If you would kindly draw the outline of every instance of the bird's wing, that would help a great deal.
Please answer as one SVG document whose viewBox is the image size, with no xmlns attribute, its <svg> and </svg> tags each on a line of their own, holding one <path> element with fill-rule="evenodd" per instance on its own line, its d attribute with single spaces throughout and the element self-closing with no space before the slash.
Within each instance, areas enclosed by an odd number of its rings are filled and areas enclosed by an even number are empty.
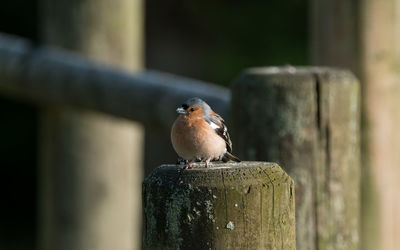
<svg viewBox="0 0 400 250">
<path fill-rule="evenodd" d="M 219 115 L 215 113 L 214 113 L 209 116 L 205 118 L 206 121 L 214 130 L 221 138 L 223 138 L 226 144 L 227 152 L 231 153 L 232 151 L 232 144 L 224 119 Z"/>
</svg>

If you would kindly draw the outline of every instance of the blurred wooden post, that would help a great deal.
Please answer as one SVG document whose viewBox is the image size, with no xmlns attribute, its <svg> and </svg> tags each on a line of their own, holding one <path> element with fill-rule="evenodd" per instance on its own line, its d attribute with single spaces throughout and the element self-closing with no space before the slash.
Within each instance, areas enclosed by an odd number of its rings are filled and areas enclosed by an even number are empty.
<svg viewBox="0 0 400 250">
<path fill-rule="evenodd" d="M 360 162 L 359 157 L 359 85 L 355 77 L 350 72 L 323 68 L 268 67 L 270 68 L 257 68 L 246 70 L 232 85 L 232 140 L 235 144 L 234 150 L 242 159 L 276 161 L 282 165 L 296 183 L 296 204 L 297 250 L 330 249 L 358 249 L 359 239 Z"/>
<path fill-rule="evenodd" d="M 373 0 L 365 1 L 327 0 L 312 0 L 311 5 L 311 51 L 314 65 L 324 65 L 348 68 L 356 72 L 362 83 L 363 102 L 362 147 L 363 151 L 362 198 L 362 222 L 361 249 L 370 250 L 394 250 L 399 248 L 400 242 L 400 217 L 397 213 L 400 209 L 400 198 L 398 194 L 400 174 L 400 114 L 399 110 L 400 102 L 400 78 L 399 74 L 400 48 L 400 0 Z M 336 53 L 339 48 L 345 53 Z"/>
<path fill-rule="evenodd" d="M 277 249 L 286 250 L 295 249 L 295 218 L 294 185 L 293 181 L 277 164 L 260 162 L 243 162 L 241 163 L 214 163 L 211 168 L 205 168 L 203 164 L 198 164 L 192 169 L 183 171 L 181 166 L 171 165 L 163 165 L 154 170 L 145 180 L 143 184 L 144 220 L 144 249 L 216 249 L 220 250 L 239 249 L 259 249 L 267 250 Z"/>
<path fill-rule="evenodd" d="M 43 109 L 41 126 L 42 140 L 42 176 L 41 241 L 39 249 L 83 250 L 88 249 L 104 250 L 115 249 L 125 250 L 140 249 L 141 231 L 141 200 L 140 189 L 143 176 L 142 158 L 143 152 L 143 129 L 139 124 L 90 111 L 56 107 Z M 80 0 L 76 1 L 62 0 L 40 0 L 40 10 L 42 39 L 44 43 L 61 47 L 80 52 L 92 59 L 136 71 L 142 67 L 142 27 L 143 23 L 142 8 L 143 1 L 119 0 L 115 1 L 99 0 Z"/>
</svg>

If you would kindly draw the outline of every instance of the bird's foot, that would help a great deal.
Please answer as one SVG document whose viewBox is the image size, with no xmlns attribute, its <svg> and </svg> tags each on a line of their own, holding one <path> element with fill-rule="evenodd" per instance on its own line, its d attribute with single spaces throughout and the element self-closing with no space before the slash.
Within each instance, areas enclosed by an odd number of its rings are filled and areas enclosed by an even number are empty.
<svg viewBox="0 0 400 250">
<path fill-rule="evenodd" d="M 184 167 L 182 168 L 185 169 L 192 169 L 192 163 L 194 162 L 190 161 L 186 161 L 186 163 Z"/>
<path fill-rule="evenodd" d="M 211 161 L 210 163 L 211 159 L 212 158 L 208 158 L 205 162 L 205 166 L 207 169 L 210 165 L 211 167 Z"/>
</svg>

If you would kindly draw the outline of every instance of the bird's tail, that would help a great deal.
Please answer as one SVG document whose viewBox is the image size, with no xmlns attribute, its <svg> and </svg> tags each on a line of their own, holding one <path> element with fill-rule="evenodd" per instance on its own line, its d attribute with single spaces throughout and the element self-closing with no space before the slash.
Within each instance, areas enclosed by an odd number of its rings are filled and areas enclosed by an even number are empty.
<svg viewBox="0 0 400 250">
<path fill-rule="evenodd" d="M 226 152 L 223 157 L 222 160 L 224 162 L 228 162 L 230 160 L 237 162 L 241 162 L 241 160 L 239 158 L 228 152 Z"/>
</svg>

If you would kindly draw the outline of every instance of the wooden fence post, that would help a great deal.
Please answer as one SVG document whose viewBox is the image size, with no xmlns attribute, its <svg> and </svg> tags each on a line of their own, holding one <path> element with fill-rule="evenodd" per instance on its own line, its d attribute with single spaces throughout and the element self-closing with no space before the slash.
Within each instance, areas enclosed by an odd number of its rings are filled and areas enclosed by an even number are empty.
<svg viewBox="0 0 400 250">
<path fill-rule="evenodd" d="M 232 87 L 232 139 L 235 143 L 235 150 L 240 157 L 246 160 L 260 160 L 275 161 L 282 165 L 296 183 L 296 204 L 297 250 L 332 249 L 358 249 L 359 243 L 360 160 L 359 129 L 360 108 L 359 101 L 359 85 L 357 80 L 350 72 L 325 68 L 270 67 L 249 69 L 236 79 Z"/>
<path fill-rule="evenodd" d="M 144 133 L 142 125 L 126 120 L 90 111 L 57 106 L 58 107 L 43 107 L 41 117 L 41 148 L 42 152 L 41 163 L 42 167 L 41 178 L 41 237 L 39 249 L 81 250 L 88 249 L 104 250 L 112 249 L 127 250 L 140 249 L 141 229 L 141 194 L 140 189 L 143 176 L 143 161 Z M 41 21 L 41 38 L 44 43 L 76 51 L 94 60 L 132 70 L 139 70 L 142 66 L 142 48 L 143 0 L 119 0 L 115 1 L 99 0 L 79 0 L 75 1 L 63 0 L 56 1 L 48 0 L 40 0 L 39 8 Z M 101 96 L 104 89 L 94 89 Z M 92 94 L 87 92 L 88 97 Z"/>
<path fill-rule="evenodd" d="M 400 38 L 400 0 L 378 0 L 358 1 L 336 0 L 311 0 L 310 5 L 314 11 L 310 11 L 310 37 L 311 45 L 309 50 L 312 54 L 312 64 L 348 68 L 354 71 L 362 83 L 362 108 L 363 112 L 362 127 L 362 221 L 361 250 L 398 250 L 400 245 L 400 197 L 398 193 L 400 186 L 400 130 L 400 77 L 399 72 L 400 52 L 399 48 Z"/>
<path fill-rule="evenodd" d="M 240 163 L 213 163 L 213 167 L 205 168 L 203 164 L 196 164 L 194 168 L 189 170 L 182 170 L 182 166 L 172 165 L 163 165 L 154 170 L 145 180 L 143 184 L 144 230 L 143 243 L 145 249 L 238 249 L 277 249 L 286 250 L 295 249 L 295 219 L 294 184 L 292 180 L 277 164 L 261 162 L 242 162 Z"/>
</svg>

